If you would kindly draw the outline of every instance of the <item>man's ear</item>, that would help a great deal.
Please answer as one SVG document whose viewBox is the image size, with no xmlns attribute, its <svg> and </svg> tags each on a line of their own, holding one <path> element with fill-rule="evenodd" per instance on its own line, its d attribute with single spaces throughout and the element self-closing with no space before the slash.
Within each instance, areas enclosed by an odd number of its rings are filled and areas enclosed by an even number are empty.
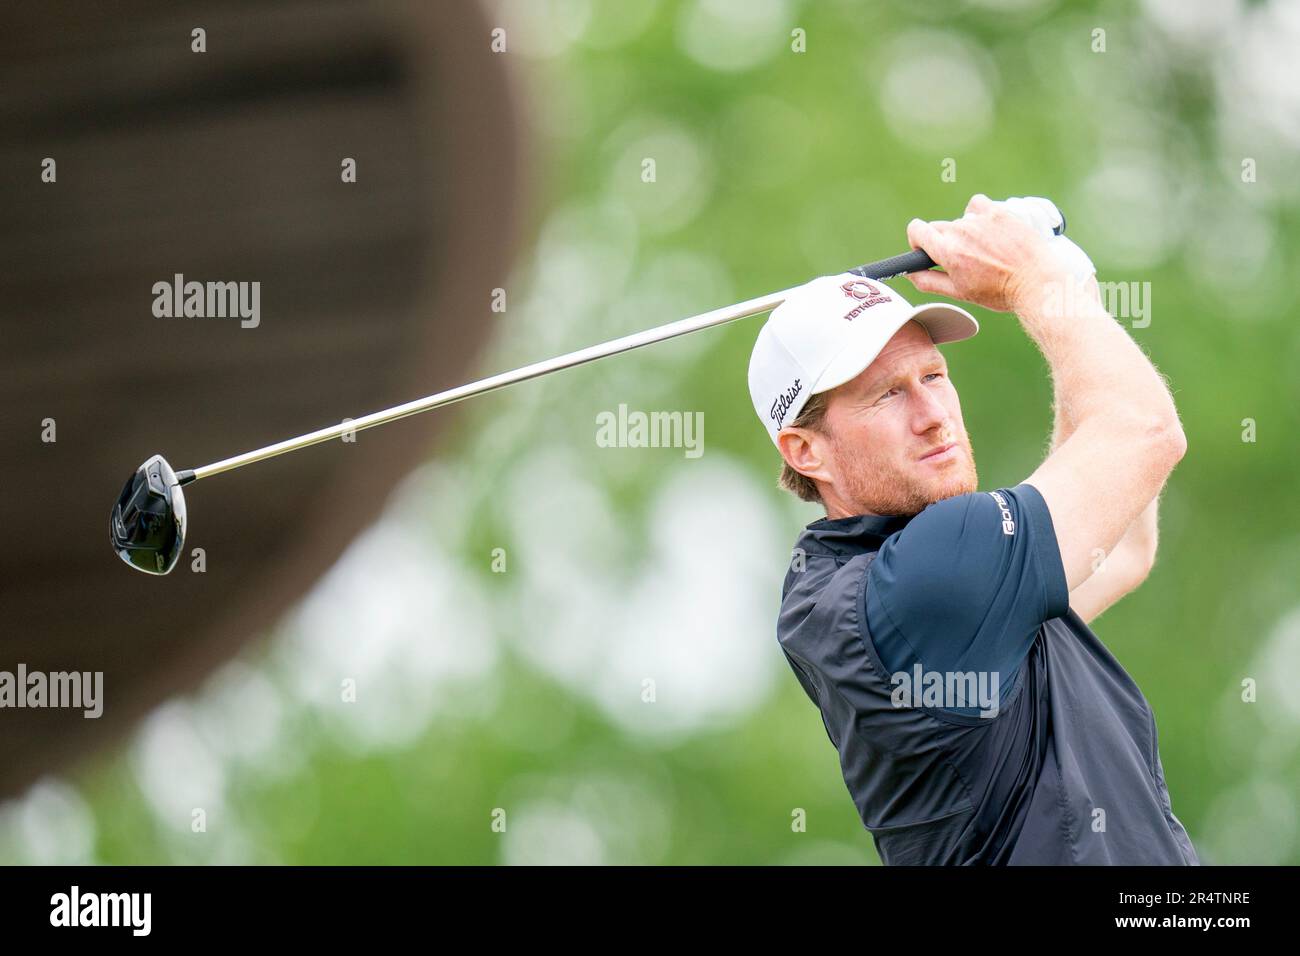
<svg viewBox="0 0 1300 956">
<path fill-rule="evenodd" d="M 778 449 L 786 463 L 796 471 L 812 479 L 829 484 L 834 483 L 827 458 L 829 454 L 829 442 L 826 435 L 806 428 L 790 426 L 779 431 L 777 438 Z"/>
</svg>

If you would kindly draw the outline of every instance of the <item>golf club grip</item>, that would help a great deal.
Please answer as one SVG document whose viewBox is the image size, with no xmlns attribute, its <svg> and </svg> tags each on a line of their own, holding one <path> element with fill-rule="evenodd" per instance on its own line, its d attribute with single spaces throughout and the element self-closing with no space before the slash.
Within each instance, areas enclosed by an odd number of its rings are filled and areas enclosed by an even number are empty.
<svg viewBox="0 0 1300 956">
<path fill-rule="evenodd" d="M 924 250 L 917 249 L 887 259 L 865 264 L 847 271 L 852 274 L 871 279 L 883 280 L 914 272 L 925 271 L 937 265 Z M 1064 216 L 1057 210 L 1060 221 L 1053 229 L 1054 235 L 1064 235 L 1066 228 Z"/>
<path fill-rule="evenodd" d="M 927 270 L 935 267 L 935 262 L 922 250 L 913 250 L 906 253 L 875 262 L 865 264 L 853 269 L 848 270 L 849 273 L 870 279 L 884 280 L 909 273 Z"/>
</svg>

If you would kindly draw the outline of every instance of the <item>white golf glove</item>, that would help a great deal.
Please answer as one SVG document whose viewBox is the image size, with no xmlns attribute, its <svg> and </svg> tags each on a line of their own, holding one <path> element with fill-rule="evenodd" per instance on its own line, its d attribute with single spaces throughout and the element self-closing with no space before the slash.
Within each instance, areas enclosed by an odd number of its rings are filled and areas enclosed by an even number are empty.
<svg viewBox="0 0 1300 956">
<path fill-rule="evenodd" d="M 1078 281 L 1082 282 L 1096 273 L 1095 267 L 1087 254 L 1074 242 L 1064 234 L 1056 235 L 1054 230 L 1064 224 L 1064 219 L 1054 203 L 1042 197 L 1013 197 L 1001 202 L 1005 207 L 1047 238 L 1049 245 L 1060 263 L 1071 272 Z"/>
</svg>

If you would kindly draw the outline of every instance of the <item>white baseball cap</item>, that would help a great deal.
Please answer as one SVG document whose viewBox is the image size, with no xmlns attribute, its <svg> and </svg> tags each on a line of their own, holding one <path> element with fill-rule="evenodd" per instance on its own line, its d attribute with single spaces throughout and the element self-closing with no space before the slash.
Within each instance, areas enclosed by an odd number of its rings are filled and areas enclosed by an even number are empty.
<svg viewBox="0 0 1300 956">
<path fill-rule="evenodd" d="M 965 309 L 939 302 L 912 307 L 901 295 L 879 282 L 847 273 L 817 278 L 797 288 L 769 315 L 754 344 L 747 377 L 754 408 L 775 444 L 780 430 L 794 421 L 812 395 L 827 391 L 853 379 L 870 365 L 898 330 L 913 319 L 926 329 L 935 345 L 973 337 L 979 330 L 978 322 Z"/>
</svg>

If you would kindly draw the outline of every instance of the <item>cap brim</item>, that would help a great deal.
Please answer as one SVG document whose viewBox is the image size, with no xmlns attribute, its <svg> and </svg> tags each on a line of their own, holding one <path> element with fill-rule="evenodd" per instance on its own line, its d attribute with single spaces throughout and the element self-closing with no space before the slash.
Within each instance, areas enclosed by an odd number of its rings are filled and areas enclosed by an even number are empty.
<svg viewBox="0 0 1300 956">
<path fill-rule="evenodd" d="M 915 307 L 895 324 L 881 326 L 864 323 L 854 326 L 862 331 L 855 339 L 854 344 L 847 347 L 828 365 L 809 391 L 810 395 L 830 390 L 855 378 L 873 362 L 896 332 L 909 322 L 915 320 L 925 328 L 936 345 L 963 340 L 974 336 L 979 330 L 978 321 L 963 308 L 944 303 L 929 303 Z"/>
</svg>

